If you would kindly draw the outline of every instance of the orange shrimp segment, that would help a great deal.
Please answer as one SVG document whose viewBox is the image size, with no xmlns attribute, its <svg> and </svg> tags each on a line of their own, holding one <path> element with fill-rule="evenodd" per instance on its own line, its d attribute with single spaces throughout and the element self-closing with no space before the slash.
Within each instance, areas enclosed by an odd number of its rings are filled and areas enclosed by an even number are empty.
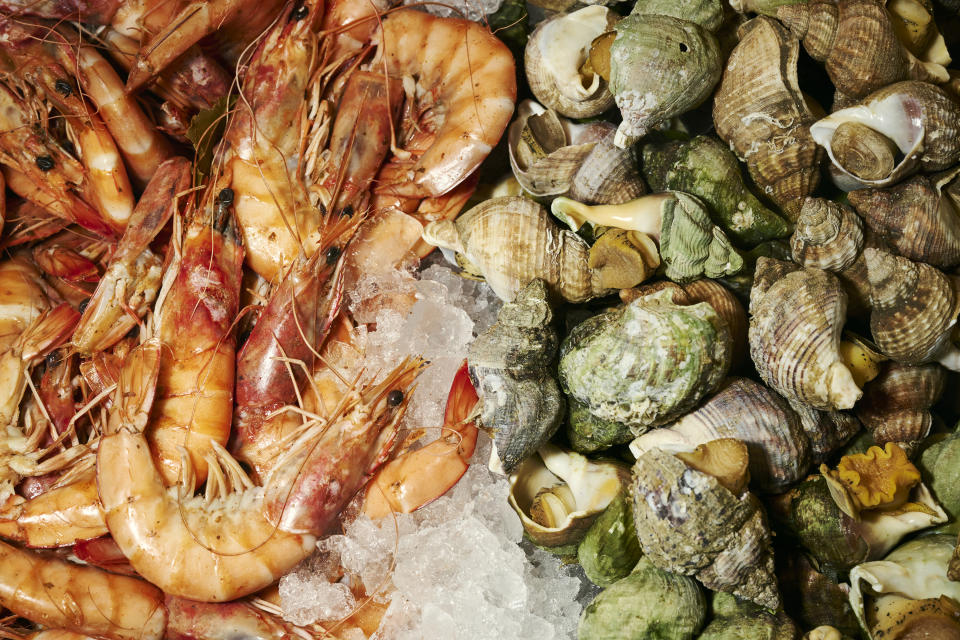
<svg viewBox="0 0 960 640">
<path fill-rule="evenodd" d="M 207 474 L 206 456 L 210 453 L 211 441 L 224 446 L 229 437 L 232 418 L 235 352 L 235 339 L 232 329 L 238 308 L 242 271 L 243 251 L 229 202 L 220 197 L 211 215 L 195 213 L 183 239 L 178 272 L 158 312 L 159 338 L 164 345 L 156 400 L 147 434 L 157 467 L 168 485 L 176 484 L 181 472 L 181 446 L 189 452 L 197 482 L 202 484 Z"/>
<path fill-rule="evenodd" d="M 46 548 L 70 545 L 79 540 L 92 539 L 108 533 L 99 503 L 94 475 L 92 467 L 89 474 L 73 483 L 47 491 L 29 500 L 12 496 L 0 510 L 0 537 L 20 542 L 30 547 L 41 547 Z"/>
</svg>

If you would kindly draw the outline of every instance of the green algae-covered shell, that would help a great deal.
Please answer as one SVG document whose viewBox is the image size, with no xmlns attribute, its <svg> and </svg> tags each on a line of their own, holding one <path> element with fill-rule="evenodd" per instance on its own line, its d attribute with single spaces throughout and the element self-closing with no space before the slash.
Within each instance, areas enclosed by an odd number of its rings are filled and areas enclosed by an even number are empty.
<svg viewBox="0 0 960 640">
<path fill-rule="evenodd" d="M 630 14 L 665 15 L 696 23 L 711 32 L 715 32 L 722 24 L 724 16 L 724 7 L 721 0 L 637 0 Z"/>
<path fill-rule="evenodd" d="M 924 450 L 915 462 L 922 474 L 924 483 L 928 485 L 933 494 L 950 518 L 950 523 L 941 529 L 952 533 L 960 530 L 960 524 L 957 520 L 960 515 L 960 433 L 954 432 L 945 438 L 933 443 Z"/>
<path fill-rule="evenodd" d="M 660 242 L 660 254 L 662 262 L 666 265 L 665 276 L 679 283 L 687 283 L 705 276 L 709 278 L 717 278 L 737 274 L 744 265 L 743 259 L 720 228 L 711 221 L 704 204 L 694 196 L 681 192 L 674 192 L 675 198 L 665 200 L 662 205 L 662 222 Z"/>
<path fill-rule="evenodd" d="M 633 431 L 626 425 L 620 422 L 601 419 L 592 414 L 587 406 L 571 397 L 568 400 L 568 421 L 566 433 L 572 448 L 577 452 L 587 454 L 596 452 L 618 444 L 625 444 L 634 438 Z"/>
<path fill-rule="evenodd" d="M 760 202 L 746 186 L 737 159 L 726 145 L 709 136 L 698 136 L 687 142 L 676 141 L 644 145 L 643 150 L 643 173 L 653 191 L 677 190 L 694 195 L 706 204 L 711 218 L 736 242 L 745 247 L 752 247 L 765 241 L 788 236 L 791 232 L 790 224 Z"/>
<path fill-rule="evenodd" d="M 672 302 L 672 292 L 664 291 L 640 298 L 621 308 L 592 317 L 574 328 L 561 345 L 559 369 L 560 380 L 565 392 L 585 404 L 594 415 L 605 420 L 613 420 L 640 428 L 664 423 L 690 410 L 706 395 L 716 389 L 728 371 L 732 356 L 732 340 L 725 324 L 708 303 L 680 307 Z"/>
<path fill-rule="evenodd" d="M 707 605 L 701 589 L 693 579 L 660 570 L 646 559 L 641 559 L 631 574 L 615 583 L 599 594 L 584 610 L 581 616 L 578 631 L 578 640 L 693 640 L 706 619 Z"/>
<path fill-rule="evenodd" d="M 712 599 L 712 620 L 698 637 L 698 640 L 796 640 L 799 636 L 799 630 L 792 620 L 783 612 L 772 613 L 750 602 L 738 600 L 735 596 L 722 592 L 714 592 Z"/>
<path fill-rule="evenodd" d="M 633 144 L 658 125 L 697 106 L 707 98 L 721 77 L 721 55 L 716 37 L 696 23 L 664 15 L 637 15 L 633 14 L 618 22 L 615 27 L 617 35 L 610 49 L 610 89 L 623 118 L 615 138 L 616 147 L 625 148 Z"/>
<path fill-rule="evenodd" d="M 578 560 L 588 578 L 598 586 L 606 587 L 629 575 L 642 556 L 636 532 L 629 500 L 621 493 L 609 505 L 587 532 L 578 549 Z"/>
<path fill-rule="evenodd" d="M 854 566 L 868 559 L 871 547 L 861 536 L 853 521 L 841 511 L 832 498 L 825 479 L 821 476 L 815 476 L 801 483 L 791 491 L 793 498 L 790 503 L 790 528 L 817 564 L 820 571 L 833 576 L 844 574 Z"/>
</svg>

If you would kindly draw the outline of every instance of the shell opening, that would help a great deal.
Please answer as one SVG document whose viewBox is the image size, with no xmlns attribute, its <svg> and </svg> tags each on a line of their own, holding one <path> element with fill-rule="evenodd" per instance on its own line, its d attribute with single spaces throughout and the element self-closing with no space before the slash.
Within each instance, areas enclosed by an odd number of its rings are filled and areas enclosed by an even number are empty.
<svg viewBox="0 0 960 640">
<path fill-rule="evenodd" d="M 595 73 L 585 76 L 581 74 L 581 68 L 588 59 L 590 46 L 595 38 L 608 30 L 610 10 L 601 5 L 594 5 L 579 10 L 544 25 L 539 50 L 545 67 L 553 78 L 558 91 L 567 98 L 573 101 L 583 101 L 594 95 L 600 87 L 601 77 Z"/>
</svg>

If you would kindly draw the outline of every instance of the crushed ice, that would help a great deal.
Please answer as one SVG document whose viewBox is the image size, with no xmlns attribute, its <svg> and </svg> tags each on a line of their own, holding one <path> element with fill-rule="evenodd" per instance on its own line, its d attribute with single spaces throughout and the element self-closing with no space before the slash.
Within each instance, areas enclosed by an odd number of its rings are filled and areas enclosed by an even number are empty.
<svg viewBox="0 0 960 640">
<path fill-rule="evenodd" d="M 480 21 L 488 15 L 497 11 L 504 0 L 444 0 L 440 2 L 423 2 L 423 0 L 404 0 L 404 5 L 416 5 L 435 15 L 442 17 L 454 17 L 463 18 L 474 21 Z"/>
<path fill-rule="evenodd" d="M 280 596 L 285 618 L 296 624 L 338 620 L 350 614 L 358 604 L 345 582 L 350 578 L 361 581 L 366 591 L 388 607 L 374 640 L 408 640 L 424 638 L 505 639 L 536 637 L 540 640 L 575 638 L 581 608 L 596 592 L 587 586 L 578 565 L 564 566 L 555 556 L 521 542 L 523 528 L 507 502 L 507 478 L 490 473 L 485 464 L 490 452 L 490 440 L 481 434 L 471 466 L 457 485 L 443 497 L 413 513 L 375 522 L 363 515 L 346 525 L 344 533 L 319 541 L 317 553 L 280 581 Z M 377 311 L 376 329 L 367 336 L 366 366 L 385 366 L 408 353 L 421 353 L 433 363 L 420 379 L 408 413 L 407 426 L 441 424 L 447 390 L 472 338 L 495 321 L 500 302 L 485 284 L 463 279 L 437 260 L 426 262 L 419 281 L 403 270 L 366 288 L 366 295 L 411 291 L 416 299 L 405 317 L 394 311 Z M 355 312 L 362 313 L 363 283 L 360 294 L 353 302 Z M 339 580 L 341 567 L 346 576 Z"/>
</svg>

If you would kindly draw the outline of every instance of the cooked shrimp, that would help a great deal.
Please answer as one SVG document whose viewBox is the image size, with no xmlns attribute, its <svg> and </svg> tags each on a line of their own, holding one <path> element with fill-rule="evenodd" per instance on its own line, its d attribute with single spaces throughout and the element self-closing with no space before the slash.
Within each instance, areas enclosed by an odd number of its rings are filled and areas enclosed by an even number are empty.
<svg viewBox="0 0 960 640">
<path fill-rule="evenodd" d="M 119 425 L 99 443 L 97 467 L 99 493 L 111 534 L 137 572 L 169 594 L 200 601 L 221 602 L 255 592 L 273 582 L 313 551 L 316 533 L 292 533 L 272 524 L 263 514 L 269 504 L 271 514 L 287 516 L 283 502 L 268 501 L 266 490 L 252 485 L 241 469 L 222 449 L 214 448 L 223 473 L 211 474 L 206 497 L 190 497 L 192 486 L 166 489 L 151 459 L 148 445 L 140 427 L 148 418 L 144 410 L 119 406 L 128 403 L 142 407 L 158 368 L 160 345 L 149 341 L 133 352 L 125 365 L 117 393 Z M 370 468 L 355 469 L 355 464 L 384 456 L 403 404 L 390 399 L 405 395 L 406 387 L 354 390 L 355 401 L 332 418 L 330 429 L 344 437 L 342 442 L 331 441 L 311 425 L 291 440 L 309 459 L 302 471 L 310 480 L 291 496 L 298 508 L 290 509 L 297 522 L 306 518 L 324 532 L 360 487 Z M 397 384 L 409 384 L 408 362 L 390 377 Z M 308 494 L 326 499 L 302 504 L 297 497 Z M 318 465 L 323 465 L 329 472 L 321 477 Z M 298 474 L 296 469 L 287 468 L 282 473 Z M 284 462 L 278 458 L 276 469 Z"/>
<path fill-rule="evenodd" d="M 180 475 L 182 447 L 190 456 L 197 483 L 203 483 L 207 474 L 206 456 L 210 453 L 211 441 L 225 446 L 229 437 L 232 418 L 235 356 L 235 339 L 232 328 L 238 310 L 243 258 L 243 251 L 231 210 L 232 194 L 227 190 L 217 195 L 215 205 L 211 202 L 195 212 L 184 233 L 176 275 L 156 311 L 157 335 L 164 346 L 156 398 L 147 435 L 156 465 L 168 486 L 176 483 Z"/>
<path fill-rule="evenodd" d="M 135 326 L 153 303 L 160 285 L 163 259 L 150 250 L 149 245 L 178 207 L 178 196 L 189 187 L 191 176 L 191 163 L 183 158 L 173 158 L 161 165 L 151 180 L 138 203 L 130 222 L 77 327 L 71 343 L 80 353 L 89 354 L 103 350 L 114 344 Z"/>
<path fill-rule="evenodd" d="M 118 6 L 122 4 L 122 0 L 2 0 L 0 4 L 0 12 L 7 15 L 30 15 L 44 18 L 72 20 L 100 24 L 108 23 L 117 10 Z"/>
<path fill-rule="evenodd" d="M 53 556 L 44 556 L 0 542 L 0 605 L 14 613 L 48 627 L 67 630 L 111 640 L 161 640 L 167 624 L 167 615 L 162 592 L 141 579 L 107 573 L 96 568 L 80 566 Z"/>
</svg>

